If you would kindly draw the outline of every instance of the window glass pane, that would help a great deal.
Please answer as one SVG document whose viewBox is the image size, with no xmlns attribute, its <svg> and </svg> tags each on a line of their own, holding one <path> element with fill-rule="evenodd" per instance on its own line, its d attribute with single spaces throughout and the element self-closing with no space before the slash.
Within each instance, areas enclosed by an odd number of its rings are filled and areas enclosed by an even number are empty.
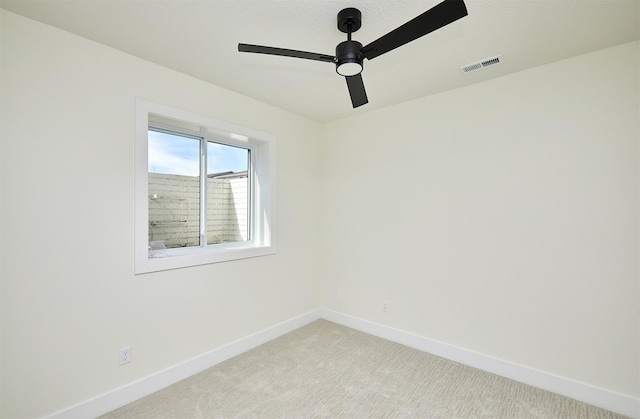
<svg viewBox="0 0 640 419">
<path fill-rule="evenodd" d="M 209 141 L 207 145 L 207 238 L 208 244 L 246 241 L 250 239 L 249 234 L 249 180 L 248 176 L 249 160 L 249 150 L 242 148 L 217 143 Z"/>
<path fill-rule="evenodd" d="M 200 140 L 183 136 L 149 130 L 148 147 L 148 171 L 149 215 L 149 245 L 151 257 L 163 257 L 163 249 L 182 247 L 199 246 L 200 242 L 199 225 L 200 221 L 199 213 L 200 203 L 199 154 Z"/>
</svg>

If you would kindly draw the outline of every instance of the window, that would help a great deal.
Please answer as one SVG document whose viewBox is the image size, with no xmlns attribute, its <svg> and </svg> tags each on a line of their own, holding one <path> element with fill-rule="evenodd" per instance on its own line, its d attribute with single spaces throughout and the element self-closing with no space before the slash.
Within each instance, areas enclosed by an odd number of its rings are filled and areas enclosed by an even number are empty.
<svg viewBox="0 0 640 419">
<path fill-rule="evenodd" d="M 148 212 L 150 257 L 162 257 L 166 255 L 165 249 L 198 246 L 206 244 L 230 243 L 250 240 L 250 222 L 248 209 L 251 203 L 249 170 L 251 150 L 248 146 L 235 146 L 207 139 L 203 136 L 184 133 L 153 122 L 149 124 L 148 139 L 148 185 L 149 205 Z"/>
<path fill-rule="evenodd" d="M 275 253 L 274 233 L 275 139 L 271 135 L 136 99 L 135 167 L 135 274 L 265 255 Z"/>
</svg>

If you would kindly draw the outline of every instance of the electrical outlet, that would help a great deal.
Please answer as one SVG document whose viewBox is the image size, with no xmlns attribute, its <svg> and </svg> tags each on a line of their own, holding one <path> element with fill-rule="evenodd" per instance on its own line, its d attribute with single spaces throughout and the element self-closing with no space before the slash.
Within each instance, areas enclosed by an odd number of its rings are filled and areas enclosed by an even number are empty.
<svg viewBox="0 0 640 419">
<path fill-rule="evenodd" d="M 121 365 L 126 364 L 131 362 L 132 356 L 132 351 L 130 346 L 126 346 L 128 347 L 121 348 L 119 352 L 119 364 Z"/>
<path fill-rule="evenodd" d="M 383 312 L 388 312 L 389 310 L 389 304 L 387 300 L 382 300 L 382 303 L 381 308 Z"/>
</svg>

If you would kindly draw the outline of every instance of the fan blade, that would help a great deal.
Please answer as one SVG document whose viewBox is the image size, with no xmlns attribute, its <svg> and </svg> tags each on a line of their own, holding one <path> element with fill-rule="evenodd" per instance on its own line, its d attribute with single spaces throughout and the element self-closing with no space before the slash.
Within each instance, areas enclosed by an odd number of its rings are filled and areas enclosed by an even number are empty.
<svg viewBox="0 0 640 419">
<path fill-rule="evenodd" d="M 353 107 L 354 108 L 361 106 L 368 103 L 368 99 L 366 93 L 361 74 L 358 74 L 354 76 L 349 76 L 345 77 L 347 84 Z"/>
<path fill-rule="evenodd" d="M 290 57 L 306 59 L 334 63 L 335 57 L 323 54 L 279 48 L 273 47 L 254 45 L 240 43 L 238 46 L 238 51 L 242 52 L 257 53 Z"/>
<path fill-rule="evenodd" d="M 467 10 L 463 0 L 446 0 L 432 8 L 401 26 L 381 37 L 362 48 L 361 51 L 364 57 L 370 60 L 412 41 L 449 24 L 467 15 Z"/>
</svg>

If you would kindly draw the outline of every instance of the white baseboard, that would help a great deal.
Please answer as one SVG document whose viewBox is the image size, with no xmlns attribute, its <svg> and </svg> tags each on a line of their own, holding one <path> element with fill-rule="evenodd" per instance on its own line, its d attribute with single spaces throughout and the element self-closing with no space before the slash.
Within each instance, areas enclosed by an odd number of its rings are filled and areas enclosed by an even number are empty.
<svg viewBox="0 0 640 419">
<path fill-rule="evenodd" d="M 499 359 L 469 350 L 433 340 L 404 331 L 327 309 L 318 309 L 273 326 L 242 339 L 235 341 L 197 357 L 59 412 L 48 417 L 52 419 L 93 418 L 123 406 L 267 342 L 320 318 L 435 355 L 527 384 L 615 412 L 633 418 L 640 419 L 640 399 L 624 395 Z"/>
<path fill-rule="evenodd" d="M 640 399 L 603 389 L 538 370 L 437 341 L 407 332 L 327 309 L 320 309 L 320 318 L 410 347 L 520 382 L 615 412 L 633 418 L 640 419 Z"/>
<path fill-rule="evenodd" d="M 228 344 L 204 354 L 137 381 L 101 395 L 49 416 L 50 419 L 93 418 L 109 412 L 141 398 L 213 366 L 314 321 L 319 319 L 320 310 L 315 310 L 275 325 L 256 333 Z"/>
</svg>

